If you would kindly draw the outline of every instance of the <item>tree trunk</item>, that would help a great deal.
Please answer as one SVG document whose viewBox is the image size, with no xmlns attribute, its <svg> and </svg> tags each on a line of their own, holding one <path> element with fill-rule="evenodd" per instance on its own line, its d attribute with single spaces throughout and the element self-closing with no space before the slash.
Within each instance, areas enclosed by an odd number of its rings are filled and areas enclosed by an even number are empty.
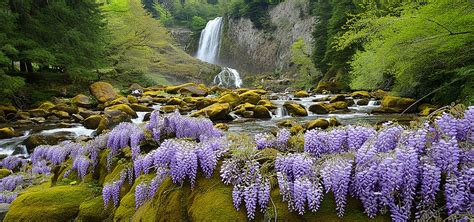
<svg viewBox="0 0 474 222">
<path fill-rule="evenodd" d="M 32 63 L 31 62 L 27 62 L 26 64 L 28 72 L 31 73 L 34 71 L 33 68 Z"/>
<path fill-rule="evenodd" d="M 24 61 L 20 61 L 20 71 L 23 72 L 27 72 L 27 70 L 26 63 Z"/>
</svg>

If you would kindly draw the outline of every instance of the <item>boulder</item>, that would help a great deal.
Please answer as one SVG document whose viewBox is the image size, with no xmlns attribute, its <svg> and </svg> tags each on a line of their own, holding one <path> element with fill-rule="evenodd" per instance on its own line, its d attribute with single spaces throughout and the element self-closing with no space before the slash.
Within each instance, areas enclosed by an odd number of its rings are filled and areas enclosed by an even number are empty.
<svg viewBox="0 0 474 222">
<path fill-rule="evenodd" d="M 165 92 L 171 94 L 178 94 L 181 89 L 188 86 L 196 86 L 196 84 L 194 83 L 187 83 L 185 84 L 184 84 L 176 86 L 168 86 L 165 88 Z"/>
<path fill-rule="evenodd" d="M 325 129 L 328 128 L 329 125 L 329 121 L 325 119 L 321 118 L 317 119 L 307 122 L 306 125 L 305 124 L 307 130 L 309 130 L 317 128 Z"/>
<path fill-rule="evenodd" d="M 41 104 L 38 108 L 39 109 L 47 110 L 48 111 L 54 107 L 55 105 L 51 102 L 47 101 L 42 103 Z"/>
<path fill-rule="evenodd" d="M 53 110 L 52 113 L 54 115 L 60 118 L 61 118 L 65 119 L 70 117 L 69 113 L 64 111 L 57 110 Z"/>
<path fill-rule="evenodd" d="M 117 94 L 114 89 L 112 85 L 106 82 L 96 82 L 92 84 L 91 84 L 89 88 L 91 93 L 99 102 L 104 103 L 108 101 L 110 101 L 116 98 L 117 96 Z"/>
<path fill-rule="evenodd" d="M 0 128 L 0 139 L 4 139 L 13 137 L 15 136 L 15 132 L 13 128 L 5 127 L 4 128 Z"/>
<path fill-rule="evenodd" d="M 284 106 L 290 115 L 295 116 L 307 116 L 308 114 L 304 106 L 295 102 L 290 101 L 286 101 L 284 104 Z"/>
<path fill-rule="evenodd" d="M 77 122 L 80 122 L 84 120 L 84 119 L 81 115 L 77 114 L 72 114 L 73 119 Z"/>
<path fill-rule="evenodd" d="M 199 100 L 195 102 L 196 109 L 201 109 L 213 104 L 217 102 L 217 99 L 204 98 Z"/>
<path fill-rule="evenodd" d="M 297 135 L 299 133 L 304 131 L 304 127 L 303 126 L 299 124 L 297 124 L 293 125 L 290 129 L 290 133 L 293 135 Z"/>
<path fill-rule="evenodd" d="M 129 104 L 129 102 L 127 98 L 122 96 L 119 97 L 115 99 L 104 103 L 104 106 L 107 107 L 120 104 Z"/>
<path fill-rule="evenodd" d="M 79 107 L 90 108 L 91 108 L 93 104 L 91 100 L 88 96 L 81 94 L 79 94 L 72 98 L 71 102 L 77 106 Z"/>
<path fill-rule="evenodd" d="M 296 124 L 298 123 L 293 120 L 289 119 L 285 119 L 283 120 L 282 120 L 278 122 L 277 121 L 277 126 L 282 127 L 291 127 L 295 125 L 298 125 Z"/>
<path fill-rule="evenodd" d="M 355 91 L 351 93 L 351 97 L 356 98 L 354 99 L 365 98 L 369 98 L 371 97 L 369 93 L 370 92 L 364 91 Z"/>
<path fill-rule="evenodd" d="M 344 110 L 348 109 L 348 105 L 346 101 L 337 101 L 339 102 L 330 103 L 329 105 L 336 110 Z"/>
<path fill-rule="evenodd" d="M 150 112 L 154 110 L 153 108 L 149 107 L 139 104 L 130 104 L 130 106 L 134 111 L 139 112 Z"/>
<path fill-rule="evenodd" d="M 161 97 L 157 98 L 154 98 L 150 96 L 145 96 L 140 98 L 139 97 L 138 102 L 143 103 L 151 103 L 153 102 L 164 103 L 169 99 Z"/>
<path fill-rule="evenodd" d="M 261 105 L 258 105 L 254 107 L 253 112 L 253 117 L 256 118 L 271 118 L 270 112 L 266 107 Z"/>
<path fill-rule="evenodd" d="M 79 111 L 77 107 L 78 106 L 73 105 L 69 105 L 64 103 L 59 103 L 61 104 L 57 104 L 53 109 L 53 113 L 55 109 L 56 110 L 66 112 L 70 115 L 80 112 Z"/>
<path fill-rule="evenodd" d="M 415 102 L 415 100 L 411 98 L 406 98 L 391 96 L 385 96 L 382 101 L 381 103 L 381 107 L 373 110 L 372 112 L 377 113 L 400 113 L 407 109 L 407 108 Z M 407 112 L 414 112 L 416 111 L 415 107 L 413 107 Z"/>
<path fill-rule="evenodd" d="M 388 92 L 380 89 L 373 91 L 371 94 L 372 97 L 379 100 L 382 99 L 384 99 L 382 98 L 389 95 L 389 93 Z"/>
<path fill-rule="evenodd" d="M 30 119 L 32 122 L 40 124 L 46 122 L 46 119 L 43 117 L 33 117 L 35 118 L 30 118 Z"/>
<path fill-rule="evenodd" d="M 254 112 L 252 111 L 243 111 L 241 115 L 245 118 L 253 118 L 254 116 Z"/>
<path fill-rule="evenodd" d="M 169 105 L 176 105 L 180 106 L 182 105 L 186 105 L 186 101 L 185 103 L 182 99 L 175 97 L 171 97 L 167 102 L 166 104 Z"/>
<path fill-rule="evenodd" d="M 297 92 L 294 94 L 295 97 L 300 98 L 309 97 L 309 93 L 306 91 L 302 90 Z"/>
<path fill-rule="evenodd" d="M 314 104 L 310 105 L 308 109 L 313 113 L 318 114 L 327 114 L 334 110 L 331 106 L 330 104 L 324 103 L 316 103 L 318 104 Z"/>
<path fill-rule="evenodd" d="M 112 106 L 106 108 L 105 110 L 119 110 L 135 118 L 139 116 L 137 114 L 131 107 L 126 104 L 120 104 Z"/>
<path fill-rule="evenodd" d="M 12 105 L 0 105 L 0 110 L 4 112 L 3 113 L 7 116 L 10 114 L 16 114 L 18 110 L 17 109 L 17 108 Z"/>
<path fill-rule="evenodd" d="M 28 112 L 31 117 L 47 117 L 50 113 L 47 111 L 43 109 L 31 109 L 33 110 L 29 110 Z"/>
<path fill-rule="evenodd" d="M 138 90 L 144 91 L 143 90 L 144 88 L 142 86 L 137 83 L 132 83 L 129 87 L 129 91 L 132 92 Z"/>
<path fill-rule="evenodd" d="M 105 111 L 104 112 L 105 118 L 102 118 L 96 130 L 99 134 L 103 132 L 103 131 L 107 129 L 111 129 L 117 125 L 122 122 L 131 122 L 131 120 L 130 115 L 126 113 L 119 110 L 107 110 Z"/>
<path fill-rule="evenodd" d="M 98 115 L 102 112 L 98 111 L 84 110 L 82 111 L 80 111 L 79 114 L 80 115 L 85 119 L 93 115 Z"/>
<path fill-rule="evenodd" d="M 207 96 L 208 92 L 208 89 L 200 85 L 186 85 L 188 86 L 184 86 L 179 89 L 178 92 L 179 93 L 183 95 L 200 96 Z"/>
<path fill-rule="evenodd" d="M 246 103 L 247 102 L 256 105 L 261 99 L 261 95 L 254 90 L 249 90 L 251 91 L 248 91 L 239 95 L 242 100 L 242 103 Z"/>
<path fill-rule="evenodd" d="M 149 90 L 151 91 L 147 91 L 141 95 L 145 97 L 147 96 L 152 97 L 162 97 L 164 94 L 164 92 L 160 90 L 161 91 Z"/>
<path fill-rule="evenodd" d="M 83 124 L 85 128 L 90 129 L 96 129 L 99 125 L 99 124 L 103 118 L 101 115 L 93 115 L 89 117 L 85 119 L 84 118 Z"/>
<path fill-rule="evenodd" d="M 74 138 L 74 134 L 69 132 L 55 132 L 57 133 L 49 134 L 34 134 L 29 136 L 22 144 L 26 146 L 28 153 L 32 153 L 37 146 L 42 145 L 55 145 L 59 143 L 60 142 L 67 140 L 71 140 Z"/>
<path fill-rule="evenodd" d="M 271 110 L 279 108 L 275 105 L 275 104 L 268 100 L 261 100 L 256 104 L 258 105 L 262 105 L 266 107 L 267 109 Z"/>
<path fill-rule="evenodd" d="M 315 90 L 318 93 L 327 93 L 325 92 L 335 93 L 339 92 L 344 88 L 343 84 L 339 83 L 340 82 L 326 81 L 320 81 L 317 86 Z"/>
<path fill-rule="evenodd" d="M 135 96 L 131 95 L 127 95 L 127 99 L 129 103 L 138 103 L 139 102 L 137 98 Z"/>
<path fill-rule="evenodd" d="M 344 101 L 346 100 L 346 96 L 341 94 L 339 94 L 334 96 L 330 99 L 330 103 L 338 102 L 340 101 Z"/>
<path fill-rule="evenodd" d="M 228 92 L 223 94 L 218 98 L 217 102 L 220 103 L 227 103 L 232 107 L 234 107 L 240 104 L 241 102 L 241 97 L 235 93 L 233 92 Z"/>
<path fill-rule="evenodd" d="M 218 123 L 213 126 L 216 128 L 224 131 L 228 131 L 229 127 L 227 124 L 223 123 Z"/>
<path fill-rule="evenodd" d="M 30 117 L 30 116 L 29 112 L 19 111 L 20 112 L 16 112 L 18 113 L 16 114 L 18 118 L 23 119 L 29 119 Z"/>
<path fill-rule="evenodd" d="M 161 106 L 160 109 L 161 112 L 166 113 L 171 113 L 175 111 L 175 110 L 179 108 L 175 105 L 164 105 L 166 106 Z"/>
<path fill-rule="evenodd" d="M 361 98 L 363 99 L 358 100 L 356 104 L 360 106 L 364 106 L 368 105 L 369 101 L 369 99 L 365 98 Z"/>
<path fill-rule="evenodd" d="M 341 124 L 336 117 L 331 117 L 329 120 L 329 126 L 337 126 L 341 125 Z"/>
<path fill-rule="evenodd" d="M 198 111 L 191 114 L 191 116 L 195 117 L 198 116 L 202 116 L 207 117 L 214 121 L 219 120 L 232 120 L 232 119 L 229 115 L 231 108 L 229 104 L 230 103 L 215 103 Z"/>
<path fill-rule="evenodd" d="M 234 108 L 235 113 L 240 115 L 241 114 L 246 111 L 253 111 L 253 110 L 255 107 L 255 105 L 248 103 L 243 103 L 245 104 L 241 104 Z"/>
</svg>

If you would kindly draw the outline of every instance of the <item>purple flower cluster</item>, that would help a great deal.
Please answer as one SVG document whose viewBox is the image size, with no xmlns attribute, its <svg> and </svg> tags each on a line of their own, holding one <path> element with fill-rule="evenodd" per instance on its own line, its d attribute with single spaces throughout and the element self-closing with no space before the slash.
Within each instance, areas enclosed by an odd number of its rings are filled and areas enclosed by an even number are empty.
<svg viewBox="0 0 474 222">
<path fill-rule="evenodd" d="M 347 141 L 348 149 L 351 150 L 358 150 L 369 138 L 373 137 L 376 133 L 376 132 L 372 127 L 354 126 L 348 126 L 347 129 Z"/>
<path fill-rule="evenodd" d="M 0 191 L 13 191 L 19 184 L 23 183 L 24 179 L 25 178 L 21 175 L 10 175 L 1 179 L 0 180 Z"/>
<path fill-rule="evenodd" d="M 15 200 L 18 195 L 19 194 L 15 192 L 11 192 L 5 191 L 6 192 L 1 192 L 0 195 L 0 203 L 10 203 L 14 200 Z"/>
<path fill-rule="evenodd" d="M 117 154 L 119 150 L 126 147 L 130 147 L 132 151 L 132 157 L 133 159 L 137 158 L 140 153 L 140 148 L 139 144 L 144 138 L 144 134 L 142 129 L 136 125 L 132 123 L 125 123 L 127 122 L 118 124 L 108 135 L 107 147 L 111 150 L 108 157 L 108 161 L 109 165 L 112 157 Z"/>
<path fill-rule="evenodd" d="M 44 145 L 36 147 L 34 151 L 31 155 L 31 161 L 34 163 L 44 159 L 50 162 L 51 164 L 56 165 L 63 163 L 66 159 L 67 156 L 71 154 L 73 155 L 77 152 L 83 149 L 81 145 L 77 143 L 74 143 L 70 141 L 66 141 L 54 146 L 52 146 Z"/>
<path fill-rule="evenodd" d="M 446 206 L 448 215 L 462 215 L 468 213 L 472 213 L 473 196 L 474 180 L 474 168 L 465 166 L 459 171 L 448 176 L 445 186 L 445 190 Z M 461 218 L 461 220 L 469 220 L 466 218 Z"/>
<path fill-rule="evenodd" d="M 10 170 L 14 170 L 15 168 L 20 167 L 26 166 L 26 165 L 28 161 L 25 159 L 15 156 L 9 156 L 0 161 L 0 166 L 6 168 Z"/>
<path fill-rule="evenodd" d="M 102 195 L 104 203 L 104 205 L 107 209 L 110 200 L 111 198 L 115 207 L 118 206 L 120 198 L 120 193 L 121 185 L 122 187 L 124 181 L 120 180 L 118 180 L 113 182 L 107 183 L 105 184 L 102 190 Z"/>
<path fill-rule="evenodd" d="M 441 172 L 446 172 L 450 174 L 457 171 L 458 166 L 460 157 L 460 150 L 458 144 L 458 142 L 454 137 L 450 139 L 441 139 L 438 141 L 433 142 L 430 151 L 431 157 L 436 165 L 438 167 L 443 171 Z"/>
<path fill-rule="evenodd" d="M 403 128 L 402 127 L 398 125 L 394 125 L 390 122 L 384 124 L 382 129 L 377 133 L 376 140 L 374 145 L 380 153 L 381 152 L 387 152 L 387 151 L 395 149 L 402 132 L 403 132 Z"/>
<path fill-rule="evenodd" d="M 346 204 L 346 197 L 349 190 L 349 183 L 351 179 L 351 175 L 352 167 L 354 162 L 352 158 L 336 157 L 325 161 L 322 166 L 321 173 L 323 184 L 326 192 L 333 191 L 336 202 L 336 207 L 337 213 L 339 217 L 343 217 Z"/>
<path fill-rule="evenodd" d="M 149 122 L 145 125 L 145 128 L 149 130 L 151 133 L 155 141 L 160 142 L 161 134 L 161 132 L 163 128 L 163 118 L 160 117 L 159 112 L 160 111 L 156 110 L 151 113 Z"/>
<path fill-rule="evenodd" d="M 305 152 L 312 153 L 315 157 L 319 157 L 324 154 L 333 153 L 339 153 L 343 152 L 347 150 L 348 139 L 348 135 L 346 129 L 338 128 L 330 131 L 323 131 L 318 129 L 314 129 L 306 132 L 304 136 L 305 140 L 304 141 L 304 148 Z"/>
<path fill-rule="evenodd" d="M 270 148 L 274 146 L 275 138 L 272 134 L 266 133 L 259 133 L 254 136 L 256 144 L 257 149 L 261 149 Z"/>
<path fill-rule="evenodd" d="M 257 149 L 271 148 L 275 148 L 282 151 L 286 150 L 288 145 L 288 141 L 291 135 L 290 131 L 286 129 L 280 129 L 277 133 L 276 137 L 271 134 L 267 133 L 261 133 L 254 135 Z"/>
<path fill-rule="evenodd" d="M 168 171 L 164 168 L 158 168 L 157 171 L 156 175 L 152 180 L 150 183 L 144 182 L 142 182 L 135 187 L 135 207 L 138 208 L 142 205 L 148 200 L 152 198 L 156 192 L 158 188 L 162 183 L 168 174 Z"/>
<path fill-rule="evenodd" d="M 446 113 L 444 113 L 435 120 L 435 123 L 440 133 L 441 134 L 448 137 L 448 138 L 452 138 L 454 137 L 458 140 L 465 140 L 469 131 L 473 129 L 469 126 L 473 124 L 472 123 L 471 121 L 473 117 L 470 116 L 470 112 L 473 112 L 470 110 L 466 110 L 465 114 L 465 118 L 459 119 L 457 119 L 451 115 Z"/>
<path fill-rule="evenodd" d="M 47 165 L 47 164 L 46 160 L 41 160 L 32 164 L 32 168 L 31 172 L 35 174 L 40 174 L 49 175 L 51 172 L 51 167 Z"/>
</svg>

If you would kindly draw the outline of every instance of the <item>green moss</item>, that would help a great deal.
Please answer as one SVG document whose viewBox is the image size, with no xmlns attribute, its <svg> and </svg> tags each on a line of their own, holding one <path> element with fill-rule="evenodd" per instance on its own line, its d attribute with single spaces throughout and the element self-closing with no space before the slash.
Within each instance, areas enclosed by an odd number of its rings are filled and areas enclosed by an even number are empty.
<svg viewBox="0 0 474 222">
<path fill-rule="evenodd" d="M 129 221 L 132 217 L 135 212 L 136 207 L 135 206 L 135 189 L 137 185 L 144 181 L 148 181 L 147 182 L 151 181 L 154 176 L 155 175 L 141 175 L 140 177 L 136 179 L 132 187 L 128 193 L 121 199 L 120 204 L 116 211 L 115 212 L 114 220 L 117 221 Z"/>
<path fill-rule="evenodd" d="M 11 173 L 11 171 L 7 169 L 3 168 L 1 169 L 0 170 L 0 179 L 4 178 L 5 177 L 10 175 Z"/>
<path fill-rule="evenodd" d="M 101 195 L 90 200 L 84 201 L 79 207 L 79 212 L 77 217 L 76 220 L 80 222 L 82 221 L 87 222 L 93 222 L 98 221 L 96 222 L 105 221 L 113 221 L 113 212 L 112 208 L 105 209 L 103 199 Z"/>
<path fill-rule="evenodd" d="M 80 204 L 86 200 L 92 198 L 94 195 L 94 189 L 88 186 L 57 186 L 49 188 L 45 188 L 44 185 L 40 185 L 42 189 L 35 188 L 26 190 L 25 192 L 21 193 L 17 199 L 13 201 L 4 221 L 64 221 L 73 220 L 78 214 Z"/>
</svg>

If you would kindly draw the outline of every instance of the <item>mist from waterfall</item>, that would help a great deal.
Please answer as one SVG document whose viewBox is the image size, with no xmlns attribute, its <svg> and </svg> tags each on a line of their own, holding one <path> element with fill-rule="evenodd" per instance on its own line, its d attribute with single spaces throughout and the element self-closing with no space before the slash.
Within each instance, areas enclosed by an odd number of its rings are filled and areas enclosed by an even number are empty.
<svg viewBox="0 0 474 222">
<path fill-rule="evenodd" d="M 223 24 L 222 21 L 223 21 L 222 17 L 218 17 L 214 19 L 209 21 L 206 26 L 202 31 L 200 37 L 199 44 L 196 57 L 201 60 L 213 64 L 218 64 L 218 58 L 220 47 L 221 36 L 221 32 Z M 218 86 L 231 87 L 235 87 L 240 88 L 242 84 L 242 80 L 237 70 L 227 67 L 223 67 L 221 72 L 215 76 L 214 81 Z"/>
</svg>

